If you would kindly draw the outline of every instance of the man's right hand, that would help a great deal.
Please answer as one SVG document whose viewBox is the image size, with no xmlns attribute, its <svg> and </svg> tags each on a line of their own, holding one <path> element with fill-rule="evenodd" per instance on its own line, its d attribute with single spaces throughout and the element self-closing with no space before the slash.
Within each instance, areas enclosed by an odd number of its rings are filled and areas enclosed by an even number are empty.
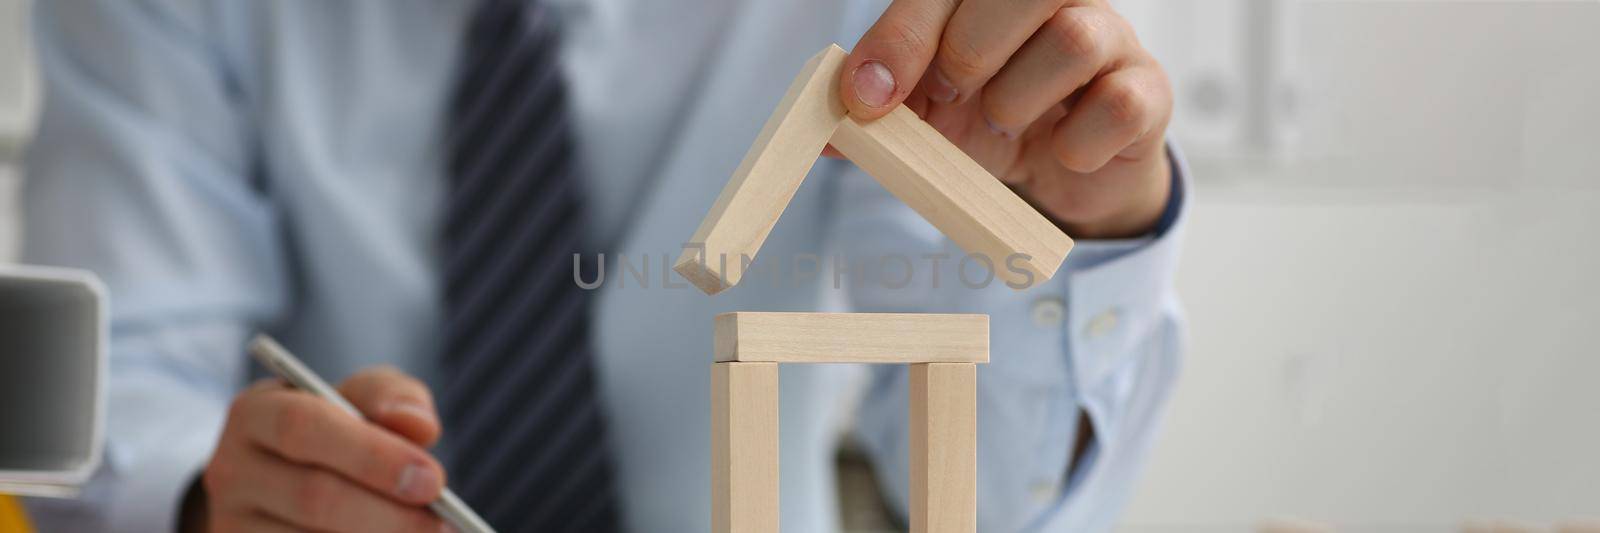
<svg viewBox="0 0 1600 533">
<path fill-rule="evenodd" d="M 424 448 L 437 440 L 441 429 L 428 390 L 420 381 L 391 368 L 375 368 L 354 375 L 339 386 L 339 390 L 368 420 L 358 419 L 310 393 L 293 389 L 276 379 L 260 381 L 239 395 L 233 402 L 217 448 L 203 475 L 203 516 L 192 518 L 212 532 L 309 530 L 333 532 L 378 531 L 415 532 L 450 531 L 425 505 L 438 497 L 444 486 L 444 470 Z"/>
</svg>

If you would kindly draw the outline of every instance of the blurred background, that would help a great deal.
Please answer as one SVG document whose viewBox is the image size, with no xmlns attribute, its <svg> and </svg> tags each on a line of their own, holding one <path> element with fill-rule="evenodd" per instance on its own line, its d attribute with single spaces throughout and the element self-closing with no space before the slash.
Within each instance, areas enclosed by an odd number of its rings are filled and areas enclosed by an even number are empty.
<svg viewBox="0 0 1600 533">
<path fill-rule="evenodd" d="M 1564 521 L 1600 517 L 1600 129 L 1600 1 L 1402 1 L 1140 0 L 1117 3 L 1168 68 L 1176 87 L 1179 107 L 1173 133 L 1193 159 L 1196 191 L 1178 283 L 1191 321 L 1190 357 L 1160 440 L 1122 531 L 1249 531 L 1271 522 L 1350 531 L 1459 531 L 1471 524 L 1543 529 Z M 17 160 L 40 100 L 26 42 L 24 0 L 0 0 L 0 262 L 14 260 L 17 247 L 16 192 L 23 173 Z"/>
</svg>

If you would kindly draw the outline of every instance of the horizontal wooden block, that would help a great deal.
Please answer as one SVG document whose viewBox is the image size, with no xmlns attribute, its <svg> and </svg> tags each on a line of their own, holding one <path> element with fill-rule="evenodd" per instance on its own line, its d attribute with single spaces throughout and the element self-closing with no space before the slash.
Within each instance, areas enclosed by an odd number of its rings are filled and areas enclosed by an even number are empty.
<svg viewBox="0 0 1600 533">
<path fill-rule="evenodd" d="M 1255 529 L 1259 533 L 1333 533 L 1337 530 L 1332 525 L 1300 518 L 1281 517 L 1264 521 Z"/>
<path fill-rule="evenodd" d="M 945 362 L 986 363 L 989 359 L 989 324 L 987 315 L 971 314 L 833 313 L 734 312 L 718 315 L 715 320 L 714 353 L 715 361 L 758 361 L 788 363 L 912 363 Z"/>
<path fill-rule="evenodd" d="M 976 488 L 976 365 L 969 363 L 930 363 L 910 365 L 910 530 L 914 533 L 975 533 L 977 493 Z"/>
<path fill-rule="evenodd" d="M 713 363 L 712 374 L 712 532 L 717 533 L 779 532 L 779 369 L 776 363 L 735 363 Z"/>
<path fill-rule="evenodd" d="M 1537 525 L 1517 520 L 1498 519 L 1494 520 L 1473 521 L 1462 525 L 1463 533 L 1543 533 L 1544 529 Z"/>
<path fill-rule="evenodd" d="M 1555 533 L 1600 533 L 1600 518 L 1586 519 L 1570 520 L 1559 522 L 1554 527 Z"/>
<path fill-rule="evenodd" d="M 1056 226 L 903 104 L 882 118 L 866 123 L 852 118 L 841 122 L 830 143 L 968 253 L 987 257 L 997 277 L 1014 287 L 1041 283 L 1051 278 L 1073 245 L 1073 241 Z"/>
<path fill-rule="evenodd" d="M 673 269 L 706 294 L 715 294 L 738 283 L 742 276 L 745 263 L 752 260 L 839 124 L 847 114 L 838 92 L 838 80 L 846 52 L 836 45 L 830 45 L 811 59 L 802 69 L 688 243 L 704 249 L 684 248 Z"/>
</svg>

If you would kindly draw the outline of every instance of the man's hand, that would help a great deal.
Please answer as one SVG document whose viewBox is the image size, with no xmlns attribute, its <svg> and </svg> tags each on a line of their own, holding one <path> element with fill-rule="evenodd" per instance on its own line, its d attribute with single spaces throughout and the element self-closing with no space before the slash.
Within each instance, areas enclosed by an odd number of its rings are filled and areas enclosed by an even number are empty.
<svg viewBox="0 0 1600 533">
<path fill-rule="evenodd" d="M 855 46 L 845 64 L 840 90 L 852 117 L 875 119 L 903 102 L 1076 238 L 1134 237 L 1149 231 L 1164 209 L 1170 189 L 1170 170 L 1164 147 L 1164 134 L 1171 115 L 1171 87 L 1160 65 L 1140 44 L 1130 25 L 1102 0 L 895 0 Z"/>
<path fill-rule="evenodd" d="M 361 372 L 340 384 L 339 391 L 371 421 L 357 419 L 328 402 L 275 380 L 262 380 L 238 396 L 232 405 L 218 446 L 203 475 L 205 522 L 211 532 L 308 530 L 336 532 L 374 531 L 433 532 L 445 531 L 443 522 L 422 506 L 438 497 L 444 485 L 444 471 L 423 448 L 438 439 L 440 428 L 428 390 L 422 383 L 393 369 L 381 368 Z"/>
</svg>

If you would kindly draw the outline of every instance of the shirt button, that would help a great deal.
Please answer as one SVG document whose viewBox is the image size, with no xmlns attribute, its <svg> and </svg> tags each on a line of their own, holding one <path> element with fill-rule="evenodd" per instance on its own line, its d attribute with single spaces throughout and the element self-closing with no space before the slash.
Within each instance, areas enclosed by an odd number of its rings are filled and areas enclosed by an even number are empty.
<svg viewBox="0 0 1600 533">
<path fill-rule="evenodd" d="M 1030 494 L 1037 503 L 1044 504 L 1053 502 L 1058 495 L 1058 489 L 1056 484 L 1048 482 L 1036 482 L 1030 485 Z"/>
<path fill-rule="evenodd" d="M 1106 336 L 1117 329 L 1120 319 L 1120 314 L 1117 309 L 1113 308 L 1102 312 L 1093 317 L 1086 325 L 1084 333 L 1089 339 L 1097 339 Z"/>
<path fill-rule="evenodd" d="M 1034 324 L 1041 328 L 1052 328 L 1059 327 L 1065 319 L 1065 304 L 1060 298 L 1052 297 L 1045 297 L 1037 300 L 1032 304 L 1031 315 Z"/>
</svg>

